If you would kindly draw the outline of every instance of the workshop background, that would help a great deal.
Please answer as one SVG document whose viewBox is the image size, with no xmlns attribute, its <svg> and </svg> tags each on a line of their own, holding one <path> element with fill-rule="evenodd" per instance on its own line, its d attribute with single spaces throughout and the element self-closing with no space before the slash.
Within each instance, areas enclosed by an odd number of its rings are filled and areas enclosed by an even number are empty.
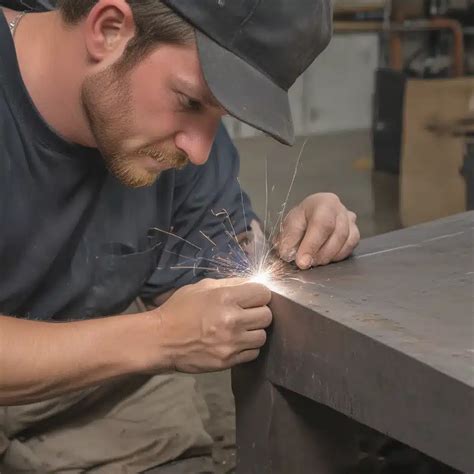
<svg viewBox="0 0 474 474">
<path fill-rule="evenodd" d="M 262 218 L 267 208 L 270 221 L 274 220 L 285 198 L 300 154 L 301 158 L 288 206 L 295 204 L 309 194 L 324 191 L 337 193 L 346 206 L 358 214 L 358 221 L 363 238 L 474 208 L 474 0 L 335 0 L 334 36 L 329 46 L 291 89 L 291 102 L 298 139 L 293 149 L 280 145 L 253 128 L 232 119 L 225 120 L 241 156 L 241 185 L 250 195 L 255 209 Z M 208 428 L 216 442 L 214 453 L 218 473 L 232 473 L 235 465 L 234 409 L 229 373 L 198 375 L 197 381 L 210 409 Z M 412 472 L 446 472 L 439 465 L 435 471 L 414 460 Z M 364 468 L 360 471 L 368 474 L 379 471 Z"/>
<path fill-rule="evenodd" d="M 334 0 L 334 36 L 329 46 L 296 83 L 289 93 L 298 142 L 291 148 L 281 145 L 249 126 L 228 117 L 224 121 L 241 155 L 240 186 L 250 195 L 256 214 L 275 223 L 295 174 L 287 208 L 291 208 L 309 194 L 320 192 L 335 192 L 347 207 L 357 213 L 362 238 L 425 222 L 474 208 L 474 0 Z M 230 371 L 194 376 L 209 409 L 205 425 L 215 442 L 213 454 L 217 474 L 233 473 L 235 469 L 235 406 L 230 384 Z M 407 468 L 402 471 L 396 468 L 383 474 L 441 474 L 453 472 L 396 443 L 374 437 L 374 444 L 366 437 L 360 464 L 351 474 L 382 474 L 377 463 L 383 456 L 398 458 Z M 169 474 L 178 473 L 170 465 Z M 371 454 L 374 463 L 367 462 Z"/>
</svg>

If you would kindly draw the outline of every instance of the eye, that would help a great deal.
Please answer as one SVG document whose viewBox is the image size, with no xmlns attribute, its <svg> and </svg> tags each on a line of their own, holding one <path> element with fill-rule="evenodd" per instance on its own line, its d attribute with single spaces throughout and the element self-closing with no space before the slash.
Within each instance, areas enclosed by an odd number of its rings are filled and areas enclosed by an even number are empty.
<svg viewBox="0 0 474 474">
<path fill-rule="evenodd" d="M 201 102 L 197 100 L 183 94 L 179 94 L 181 104 L 186 111 L 198 112 L 202 110 L 202 106 Z"/>
</svg>

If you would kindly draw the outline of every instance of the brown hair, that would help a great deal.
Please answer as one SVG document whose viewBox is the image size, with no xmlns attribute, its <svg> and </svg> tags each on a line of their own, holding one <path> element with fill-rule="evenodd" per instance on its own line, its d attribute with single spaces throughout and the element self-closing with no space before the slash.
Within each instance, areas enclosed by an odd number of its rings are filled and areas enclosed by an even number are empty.
<svg viewBox="0 0 474 474">
<path fill-rule="evenodd" d="M 132 10 L 136 31 L 135 35 L 128 44 L 121 62 L 121 66 L 130 67 L 134 65 L 160 43 L 179 44 L 186 44 L 194 40 L 194 30 L 192 26 L 159 0 L 126 0 Z M 57 0 L 56 4 L 67 24 L 76 24 L 87 16 L 98 0 Z"/>
</svg>

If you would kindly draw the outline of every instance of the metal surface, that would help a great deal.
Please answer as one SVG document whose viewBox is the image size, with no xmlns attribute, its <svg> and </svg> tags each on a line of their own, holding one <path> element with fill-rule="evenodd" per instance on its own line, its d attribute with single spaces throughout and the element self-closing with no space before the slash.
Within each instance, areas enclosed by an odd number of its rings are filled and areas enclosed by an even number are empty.
<svg viewBox="0 0 474 474">
<path fill-rule="evenodd" d="M 239 459 L 245 466 L 247 458 L 253 461 L 242 472 L 286 472 L 275 470 L 249 470 L 253 462 L 265 467 L 275 455 L 275 441 L 264 441 L 277 428 L 279 412 L 275 385 L 295 392 L 404 443 L 448 465 L 465 472 L 474 472 L 474 364 L 473 302 L 474 280 L 474 213 L 471 212 L 365 240 L 361 244 L 354 258 L 339 264 L 300 273 L 305 283 L 292 282 L 285 285 L 272 299 L 274 322 L 265 353 L 258 363 L 234 371 L 234 387 L 237 405 Z M 293 421 L 294 427 L 286 435 L 306 440 L 309 430 L 297 428 L 299 421 Z M 320 472 L 337 472 L 328 463 Z"/>
</svg>

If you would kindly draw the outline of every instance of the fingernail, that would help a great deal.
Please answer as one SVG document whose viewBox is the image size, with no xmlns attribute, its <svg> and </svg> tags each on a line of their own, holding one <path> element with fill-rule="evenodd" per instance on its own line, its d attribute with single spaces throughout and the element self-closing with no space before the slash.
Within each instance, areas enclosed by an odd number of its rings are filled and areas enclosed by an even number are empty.
<svg viewBox="0 0 474 474">
<path fill-rule="evenodd" d="M 296 254 L 296 250 L 293 250 L 289 251 L 282 251 L 281 253 L 281 257 L 284 261 L 288 262 L 292 262 L 295 258 Z"/>
<path fill-rule="evenodd" d="M 300 259 L 299 264 L 300 268 L 306 269 L 311 267 L 313 264 L 313 259 L 310 254 L 306 254 Z"/>
</svg>

